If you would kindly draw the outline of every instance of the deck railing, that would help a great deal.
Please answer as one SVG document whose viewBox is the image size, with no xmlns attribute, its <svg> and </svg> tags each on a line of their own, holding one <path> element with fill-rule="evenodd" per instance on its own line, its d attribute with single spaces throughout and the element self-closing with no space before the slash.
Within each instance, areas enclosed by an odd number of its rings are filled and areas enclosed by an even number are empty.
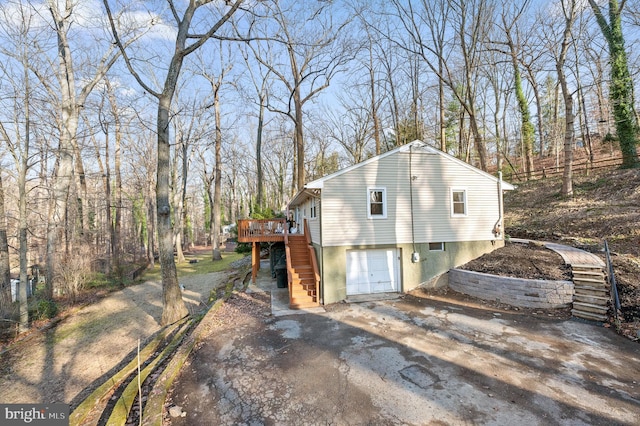
<svg viewBox="0 0 640 426">
<path fill-rule="evenodd" d="M 312 244 L 311 239 L 311 234 L 309 228 L 308 223 L 306 219 L 304 219 L 304 232 L 308 246 L 312 269 L 314 273 L 315 285 L 315 290 L 316 300 L 320 305 L 320 280 L 319 267 L 317 262 L 315 250 Z"/>
<path fill-rule="evenodd" d="M 284 241 L 284 234 L 286 226 L 286 220 L 284 219 L 244 219 L 238 220 L 238 242 L 248 243 L 251 242 L 271 242 Z"/>
</svg>

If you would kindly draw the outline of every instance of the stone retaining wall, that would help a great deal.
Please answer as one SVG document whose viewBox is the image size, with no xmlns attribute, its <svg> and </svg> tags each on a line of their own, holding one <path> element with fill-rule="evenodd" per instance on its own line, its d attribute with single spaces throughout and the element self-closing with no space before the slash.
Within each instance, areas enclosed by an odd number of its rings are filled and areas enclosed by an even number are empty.
<svg viewBox="0 0 640 426">
<path fill-rule="evenodd" d="M 461 293 L 487 300 L 497 301 L 514 306 L 532 308 L 559 308 L 566 307 L 573 302 L 574 284 L 570 281 L 557 281 L 535 280 L 505 277 L 457 269 L 451 269 L 449 273 L 449 284 L 450 288 Z"/>
</svg>

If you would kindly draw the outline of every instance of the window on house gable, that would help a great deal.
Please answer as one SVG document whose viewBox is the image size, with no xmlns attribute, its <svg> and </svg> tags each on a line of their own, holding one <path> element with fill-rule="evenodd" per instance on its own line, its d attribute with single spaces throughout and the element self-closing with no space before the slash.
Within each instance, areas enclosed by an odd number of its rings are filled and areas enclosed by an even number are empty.
<svg viewBox="0 0 640 426">
<path fill-rule="evenodd" d="M 368 188 L 368 218 L 386 218 L 387 214 L 386 197 L 386 188 Z"/>
<path fill-rule="evenodd" d="M 462 189 L 451 189 L 451 212 L 452 216 L 467 216 L 467 201 L 466 190 Z"/>
</svg>

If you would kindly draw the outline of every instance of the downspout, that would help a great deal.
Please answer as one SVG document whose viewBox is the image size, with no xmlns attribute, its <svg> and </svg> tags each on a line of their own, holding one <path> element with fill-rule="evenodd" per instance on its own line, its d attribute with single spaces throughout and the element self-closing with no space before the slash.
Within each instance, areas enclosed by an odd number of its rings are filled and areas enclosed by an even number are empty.
<svg viewBox="0 0 640 426">
<path fill-rule="evenodd" d="M 499 217 L 494 227 L 493 232 L 496 238 L 500 238 L 502 234 L 503 208 L 503 196 L 502 173 L 500 170 L 498 173 L 498 189 L 499 211 Z"/>
<path fill-rule="evenodd" d="M 413 145 L 411 143 L 409 154 L 409 172 L 410 194 L 410 204 L 411 224 L 412 244 L 413 250 L 411 258 L 412 263 L 416 263 L 420 261 L 420 256 L 416 249 L 415 237 L 414 220 L 413 192 L 413 183 L 414 177 L 412 173 L 412 149 Z"/>
<path fill-rule="evenodd" d="M 319 245 L 321 253 L 321 266 L 319 266 L 321 271 L 317 271 L 320 273 L 320 283 L 318 293 L 318 301 L 320 305 L 324 305 L 324 287 L 323 282 L 324 272 L 324 255 L 323 236 L 322 213 L 321 203 L 322 197 L 322 189 L 320 192 L 316 206 L 316 212 L 317 218 L 319 222 Z"/>
</svg>

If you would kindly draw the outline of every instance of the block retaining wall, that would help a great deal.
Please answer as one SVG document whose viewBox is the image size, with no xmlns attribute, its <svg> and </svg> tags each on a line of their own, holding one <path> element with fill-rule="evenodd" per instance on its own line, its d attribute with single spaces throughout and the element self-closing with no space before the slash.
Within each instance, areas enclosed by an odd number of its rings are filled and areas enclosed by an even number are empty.
<svg viewBox="0 0 640 426">
<path fill-rule="evenodd" d="M 530 308 L 561 308 L 569 306 L 573 302 L 574 284 L 570 281 L 559 281 L 533 280 L 498 276 L 476 272 L 457 269 L 451 269 L 449 273 L 449 284 L 450 288 L 461 293 L 487 300 L 496 301 L 514 306 Z"/>
</svg>

